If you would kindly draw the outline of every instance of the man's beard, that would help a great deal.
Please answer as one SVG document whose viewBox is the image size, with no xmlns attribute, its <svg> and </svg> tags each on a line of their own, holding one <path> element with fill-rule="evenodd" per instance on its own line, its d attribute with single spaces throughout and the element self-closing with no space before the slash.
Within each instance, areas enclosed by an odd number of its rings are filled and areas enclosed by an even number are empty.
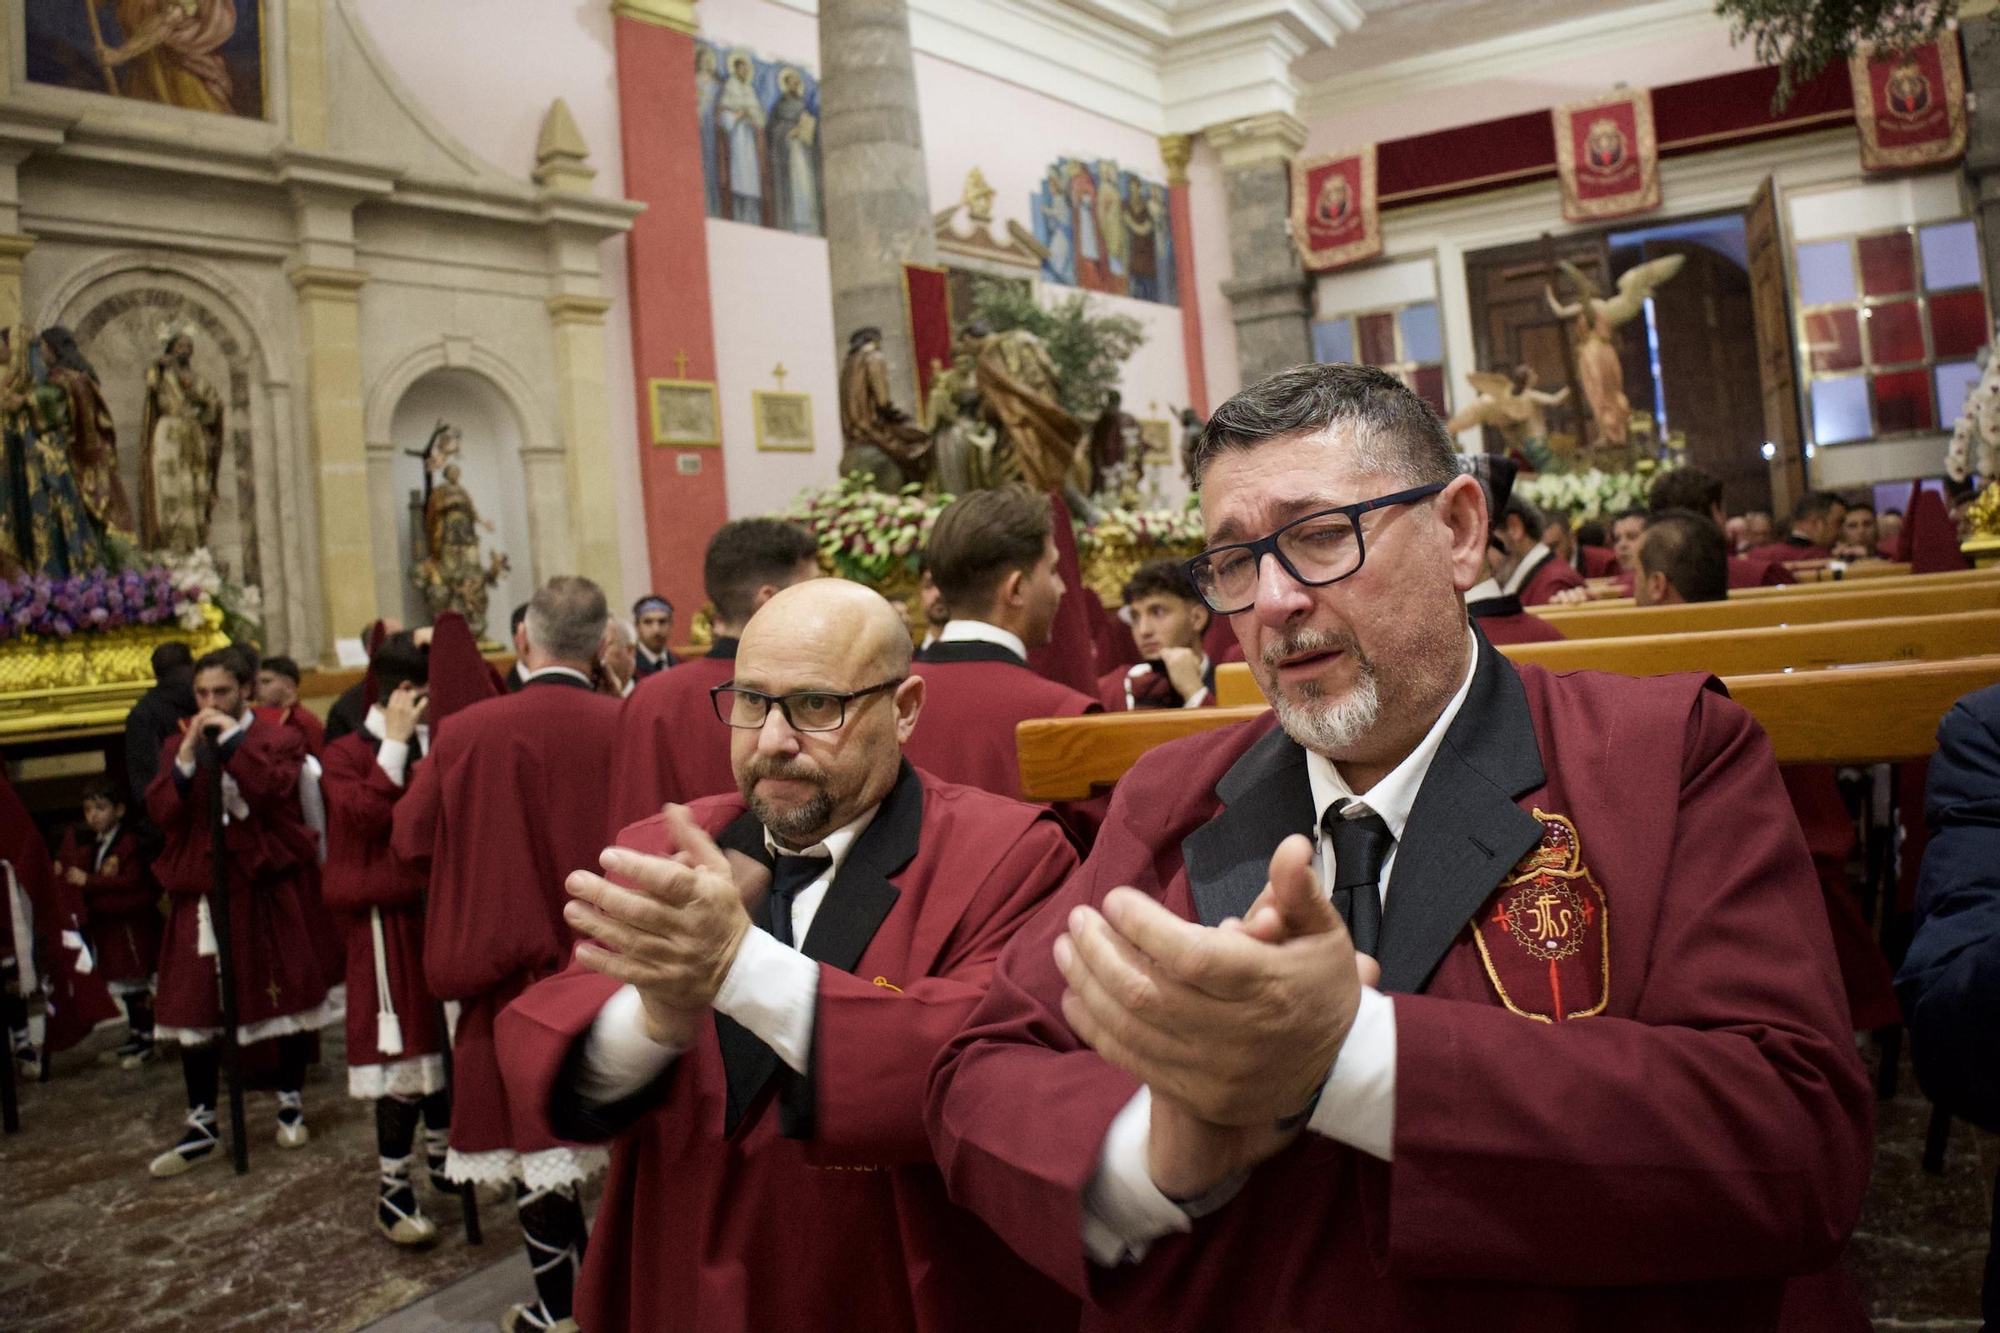
<svg viewBox="0 0 2000 1333">
<path fill-rule="evenodd" d="M 761 757 L 754 760 L 739 782 L 750 809 L 762 825 L 779 838 L 800 840 L 823 829 L 833 814 L 835 803 L 826 774 L 802 760 L 785 760 Z M 806 782 L 815 786 L 816 792 L 800 805 L 786 809 L 777 808 L 756 795 L 756 783 L 767 778 Z"/>
<path fill-rule="evenodd" d="M 1328 756 L 1353 748 L 1370 733 L 1380 718 L 1381 704 L 1375 669 L 1352 634 L 1300 628 L 1267 647 L 1263 656 L 1271 684 L 1268 692 L 1283 730 L 1303 747 Z M 1291 699 L 1276 682 L 1277 664 L 1284 659 L 1312 651 L 1340 651 L 1355 661 L 1357 681 L 1341 698 L 1329 701 L 1317 681 L 1299 687 L 1304 701 Z"/>
</svg>

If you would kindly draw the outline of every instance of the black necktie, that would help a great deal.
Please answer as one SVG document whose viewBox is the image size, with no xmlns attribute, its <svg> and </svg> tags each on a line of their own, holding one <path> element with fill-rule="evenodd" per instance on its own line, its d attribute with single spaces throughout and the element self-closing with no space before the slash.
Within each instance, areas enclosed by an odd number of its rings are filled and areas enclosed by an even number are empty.
<svg viewBox="0 0 2000 1333">
<path fill-rule="evenodd" d="M 779 854 L 773 857 L 771 896 L 771 933 L 781 944 L 796 947 L 792 922 L 792 910 L 797 896 L 825 872 L 831 863 L 827 857 Z"/>
<path fill-rule="evenodd" d="M 1374 957 L 1379 941 L 1381 918 L 1380 880 L 1383 863 L 1395 839 L 1381 817 L 1371 812 L 1356 818 L 1344 818 L 1337 807 L 1328 806 L 1321 824 L 1332 845 L 1334 862 L 1332 899 L 1346 923 L 1357 951 Z"/>
</svg>

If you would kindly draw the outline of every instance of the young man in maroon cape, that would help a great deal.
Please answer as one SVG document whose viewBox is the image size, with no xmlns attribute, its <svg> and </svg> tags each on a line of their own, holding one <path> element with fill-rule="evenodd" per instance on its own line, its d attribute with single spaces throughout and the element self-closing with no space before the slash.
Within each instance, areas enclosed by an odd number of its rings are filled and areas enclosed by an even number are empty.
<svg viewBox="0 0 2000 1333">
<path fill-rule="evenodd" d="M 417 1247 L 435 1242 L 438 1227 L 421 1210 L 410 1175 L 418 1121 L 424 1121 L 432 1187 L 448 1192 L 444 1171 L 451 1099 L 445 1085 L 439 1004 L 423 980 L 424 872 L 396 856 L 390 844 L 396 807 L 409 790 L 411 775 L 429 748 L 429 728 L 423 721 L 428 700 L 429 662 L 416 632 L 391 634 L 374 650 L 369 669 L 376 698 L 359 729 L 330 743 L 323 757 L 328 849 L 323 878 L 325 905 L 339 916 L 346 933 L 348 1095 L 374 1103 L 379 1172 L 375 1225 L 393 1244 Z"/>
<path fill-rule="evenodd" d="M 603 1163 L 602 1150 L 579 1149 L 547 1135 L 542 1127 L 509 1119 L 494 1045 L 492 1024 L 500 1011 L 532 983 L 567 964 L 573 939 L 561 916 L 565 876 L 598 860 L 609 799 L 608 757 L 617 734 L 620 703 L 592 689 L 590 670 L 608 634 L 609 614 L 603 591 L 589 579 L 562 575 L 537 590 L 526 615 L 522 687 L 515 693 L 470 704 L 440 722 L 436 743 L 394 809 L 392 846 L 402 860 L 429 867 L 429 892 L 423 936 L 424 977 L 433 996 L 459 1006 L 453 1033 L 453 1102 L 445 1173 L 452 1182 L 513 1186 L 536 1287 L 536 1301 L 507 1311 L 504 1332 L 568 1328 L 575 1269 L 584 1251 L 585 1233 L 578 1186 Z M 443 627 L 433 643 L 433 690 L 443 688 Z"/>
<path fill-rule="evenodd" d="M 948 505 L 935 520 L 925 549 L 925 564 L 952 615 L 934 643 L 919 654 L 912 670 L 926 681 L 926 724 L 905 746 L 911 763 L 941 778 L 1013 798 L 1022 795 L 1014 730 L 1020 720 L 1101 712 L 1097 699 L 1037 674 L 1028 666 L 1028 652 L 1046 643 L 1066 589 L 1060 576 L 1048 497 L 1016 486 L 972 492 Z"/>
<path fill-rule="evenodd" d="M 1098 699 L 1106 711 L 1211 706 L 1214 702 L 1214 665 L 1202 648 L 1211 616 L 1187 576 L 1183 561 L 1164 559 L 1150 562 L 1137 569 L 1122 591 L 1140 657 L 1138 664 L 1116 667 L 1104 673 L 1097 682 Z"/>
<path fill-rule="evenodd" d="M 96 975 L 125 1010 L 129 1039 L 110 1056 L 123 1067 L 133 1070 L 154 1057 L 153 989 L 162 932 L 156 890 L 145 867 L 139 841 L 126 819 L 126 810 L 110 780 L 99 778 L 86 784 L 82 796 L 85 824 L 67 829 L 57 854 L 56 873 L 82 895 Z"/>
<path fill-rule="evenodd" d="M 1584 576 L 1561 559 L 1540 540 L 1545 526 L 1539 510 L 1520 495 L 1511 495 L 1501 502 L 1500 515 L 1491 528 L 1507 555 L 1499 573 L 1500 595 L 1516 597 L 1524 608 L 1551 603 L 1562 593 L 1571 593 L 1580 600 L 1587 586 Z"/>
<path fill-rule="evenodd" d="M 671 809 L 625 831 L 597 874 L 573 875 L 568 919 L 586 938 L 569 973 L 528 990 L 502 1017 L 498 1030 L 514 1115 L 566 1138 L 615 1141 L 613 1163 L 579 1290 L 578 1322 L 593 1333 L 723 1333 L 836 1327 L 971 1333 L 1074 1328 L 1075 1302 L 1012 1255 L 981 1223 L 948 1203 L 921 1124 L 925 1079 L 936 1054 L 976 1005 L 1005 940 L 1074 869 L 1075 855 L 1054 817 L 1033 807 L 935 779 L 901 757 L 927 696 L 924 681 L 909 676 L 910 639 L 895 608 L 863 586 L 826 578 L 781 591 L 743 630 L 734 685 L 715 704 L 730 721 L 739 792 Z"/>
<path fill-rule="evenodd" d="M 1505 455 L 1480 454 L 1462 457 L 1461 466 L 1479 481 L 1485 493 L 1490 527 L 1483 568 L 1484 577 L 1463 595 L 1468 615 L 1489 642 L 1498 645 L 1563 640 L 1562 632 L 1542 616 L 1524 610 L 1519 595 L 1502 593 L 1500 580 L 1509 558 L 1508 549 L 1498 533 L 1498 524 L 1511 494 L 1519 466 Z M 1554 532 L 1559 525 L 1552 521 L 1547 531 Z"/>
<path fill-rule="evenodd" d="M 1289 370 L 1237 395 L 1208 424 L 1197 460 L 1208 546 L 1191 571 L 1212 609 L 1231 618 L 1273 714 L 1158 748 L 1121 780 L 1090 861 L 1009 946 L 983 1004 L 934 1069 L 928 1123 L 950 1190 L 1031 1262 L 1089 1301 L 1083 1328 L 1241 1330 L 1858 1330 L 1868 1325 L 1837 1267 L 1870 1170 L 1870 1091 L 1852 1042 L 1817 887 L 1765 737 L 1702 675 L 1637 678 L 1512 666 L 1470 627 L 1460 598 L 1479 576 L 1488 516 L 1434 415 L 1396 379 L 1364 366 L 1318 365 Z"/>
<path fill-rule="evenodd" d="M 85 935 L 86 901 L 79 887 L 56 871 L 34 820 L 9 783 L 0 774 L 0 898 L 4 898 L 5 923 L 0 925 L 0 1006 L 19 1075 L 28 1081 L 48 1078 L 48 1057 L 76 1045 L 98 1024 L 116 1017 L 118 1010 L 105 987 Z"/>
<path fill-rule="evenodd" d="M 1838 541 L 1845 512 L 1844 504 L 1837 495 L 1826 491 L 1809 491 L 1800 498 L 1794 508 L 1789 535 L 1782 541 L 1754 547 L 1743 552 L 1745 558 L 1784 566 L 1794 562 L 1819 562 L 1830 558 L 1833 545 Z"/>
<path fill-rule="evenodd" d="M 318 844 L 302 810 L 300 776 L 309 758 L 299 730 L 260 719 L 250 703 L 255 668 L 241 652 L 223 647 L 195 662 L 194 691 L 199 712 L 162 747 L 158 772 L 146 794 L 148 811 L 166 839 L 152 872 L 172 902 L 159 963 L 156 1037 L 180 1042 L 189 1110 L 183 1138 L 150 1164 L 154 1177 L 175 1176 L 215 1158 L 222 1024 L 217 943 L 210 914 L 215 860 L 208 775 L 198 768 L 202 736 L 213 731 L 222 766 L 223 836 L 239 1046 L 276 1038 L 279 1147 L 296 1149 L 308 1140 L 301 1093 L 315 1032 L 335 1017 L 316 943 L 308 877 L 316 877 Z"/>
<path fill-rule="evenodd" d="M 710 539 L 703 564 L 704 589 L 714 610 L 713 636 L 708 652 L 641 680 L 625 703 L 612 760 L 612 799 L 605 835 L 658 813 L 665 804 L 733 791 L 728 728 L 716 719 L 707 692 L 732 678 L 738 636 L 750 616 L 781 588 L 818 575 L 817 547 L 810 533 L 788 521 L 759 517 L 728 522 Z"/>
<path fill-rule="evenodd" d="M 1718 528 L 1726 531 L 1728 520 L 1723 504 L 1724 488 L 1719 478 L 1698 466 L 1686 465 L 1660 473 L 1648 490 L 1647 509 L 1654 515 L 1678 508 L 1709 517 Z M 1795 580 L 1782 563 L 1751 559 L 1727 551 L 1728 585 L 1731 589 L 1785 584 Z"/>
</svg>

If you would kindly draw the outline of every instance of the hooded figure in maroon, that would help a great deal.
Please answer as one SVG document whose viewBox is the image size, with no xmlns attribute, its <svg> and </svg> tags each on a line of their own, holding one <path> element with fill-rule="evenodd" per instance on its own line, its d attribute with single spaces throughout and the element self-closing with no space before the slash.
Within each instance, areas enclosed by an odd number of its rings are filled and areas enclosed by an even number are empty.
<svg viewBox="0 0 2000 1333">
<path fill-rule="evenodd" d="M 609 614 L 602 591 L 588 579 L 565 575 L 548 581 L 531 600 L 525 623 L 524 685 L 512 694 L 471 704 L 444 720 L 432 750 L 394 807 L 392 845 L 403 861 L 429 867 L 429 894 L 423 932 L 424 976 L 431 993 L 459 1008 L 452 1037 L 454 1099 L 445 1172 L 453 1182 L 513 1183 L 537 1289 L 537 1303 L 510 1311 L 504 1328 L 541 1329 L 568 1316 L 574 1271 L 583 1251 L 584 1229 L 577 1187 L 602 1161 L 602 1152 L 568 1146 L 531 1124 L 510 1122 L 493 1042 L 493 1021 L 502 1008 L 535 981 L 559 971 L 568 961 L 572 935 L 560 916 L 565 876 L 598 862 L 609 795 L 607 764 L 618 729 L 619 701 L 593 691 L 589 670 L 607 632 Z"/>
<path fill-rule="evenodd" d="M 1198 461 L 1209 546 L 1195 577 L 1215 611 L 1231 616 L 1274 714 L 1151 752 L 1121 781 L 1090 861 L 1006 951 L 985 1001 L 933 1072 L 929 1126 L 950 1191 L 1040 1269 L 1088 1300 L 1083 1328 L 1241 1330 L 1864 1330 L 1868 1325 L 1838 1266 L 1870 1169 L 1870 1090 L 1855 1053 L 1812 866 L 1758 726 L 1703 676 L 1636 678 L 1513 667 L 1468 627 L 1460 599 L 1480 573 L 1487 515 L 1435 418 L 1399 381 L 1369 368 L 1323 365 L 1290 370 L 1237 396 L 1210 421 Z"/>
<path fill-rule="evenodd" d="M 976 1005 L 1004 942 L 1076 865 L 1070 843 L 1049 813 L 929 776 L 903 762 L 900 744 L 919 723 L 925 683 L 908 675 L 909 637 L 893 607 L 860 585 L 822 579 L 781 592 L 744 630 L 730 705 L 741 793 L 704 800 L 627 829 L 604 864 L 611 877 L 575 876 L 570 918 L 587 937 L 570 972 L 528 990 L 501 1018 L 498 1033 L 516 1121 L 546 1122 L 556 1137 L 615 1141 L 610 1181 L 595 1224 L 576 1311 L 591 1333 L 715 1333 L 840 1327 L 968 1333 L 1074 1328 L 1076 1302 L 1018 1260 L 974 1217 L 948 1204 L 921 1125 L 925 1079 L 935 1056 Z"/>
</svg>

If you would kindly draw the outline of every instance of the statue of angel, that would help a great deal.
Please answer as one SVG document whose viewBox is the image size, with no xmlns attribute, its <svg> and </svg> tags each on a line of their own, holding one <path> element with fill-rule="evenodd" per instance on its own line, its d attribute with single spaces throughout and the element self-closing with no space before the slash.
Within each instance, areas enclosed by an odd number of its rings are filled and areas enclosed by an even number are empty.
<svg viewBox="0 0 2000 1333">
<path fill-rule="evenodd" d="M 1473 426 L 1490 426 L 1500 435 L 1510 451 L 1518 452 L 1535 471 L 1549 471 L 1555 460 L 1548 442 L 1546 409 L 1565 403 L 1570 395 L 1567 387 L 1552 394 L 1536 388 L 1537 375 L 1531 366 L 1517 365 L 1511 374 L 1472 371 L 1465 378 L 1479 396 L 1450 416 L 1445 428 L 1455 434 Z"/>
<path fill-rule="evenodd" d="M 1612 338 L 1612 330 L 1638 316 L 1653 291 L 1677 274 L 1685 263 L 1685 256 L 1669 255 L 1634 266 L 1618 277 L 1616 296 L 1601 298 L 1588 278 L 1569 261 L 1558 263 L 1580 297 L 1574 304 L 1564 305 L 1557 298 L 1552 284 L 1545 288 L 1549 308 L 1558 318 L 1575 320 L 1574 334 L 1577 377 L 1595 423 L 1597 445 L 1624 446 L 1631 407 L 1623 388 L 1622 368 Z"/>
</svg>

